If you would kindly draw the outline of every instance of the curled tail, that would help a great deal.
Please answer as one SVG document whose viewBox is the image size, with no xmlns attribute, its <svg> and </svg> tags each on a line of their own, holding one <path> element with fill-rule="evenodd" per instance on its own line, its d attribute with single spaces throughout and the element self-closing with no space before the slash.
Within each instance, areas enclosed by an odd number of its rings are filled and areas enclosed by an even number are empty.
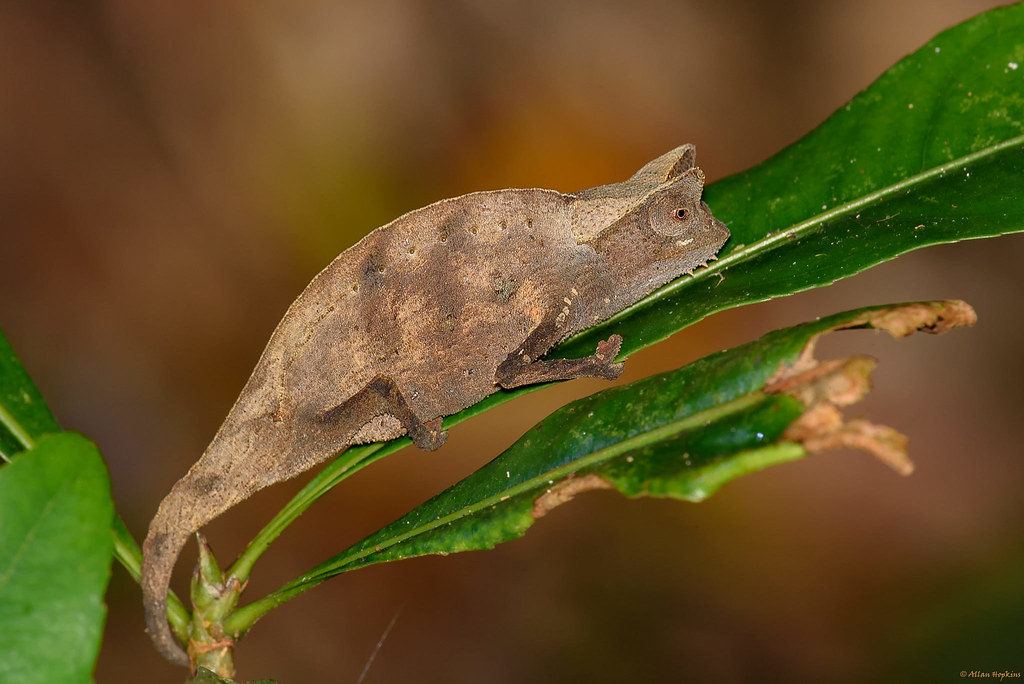
<svg viewBox="0 0 1024 684">
<path fill-rule="evenodd" d="M 173 487 L 160 504 L 143 545 L 142 586 L 147 628 L 155 645 L 162 655 L 174 664 L 189 666 L 189 657 L 171 631 L 167 619 L 167 596 L 172 572 L 179 555 L 190 536 L 222 513 L 264 488 L 294 477 L 346 449 L 354 429 L 350 427 L 334 434 L 310 428 L 302 438 L 296 440 L 289 428 L 265 419 L 236 422 L 229 417 L 203 455 Z M 352 424 L 360 425 L 368 419 L 357 417 Z"/>
<path fill-rule="evenodd" d="M 162 655 L 175 664 L 189 665 L 189 658 L 171 632 L 167 620 L 167 594 L 173 567 L 189 536 L 219 515 L 267 486 L 292 478 L 346 449 L 354 441 L 380 441 L 395 438 L 408 430 L 415 443 L 425 449 L 436 449 L 445 439 L 439 415 L 425 424 L 413 413 L 397 385 L 389 378 L 379 376 L 338 406 L 314 416 L 299 416 L 287 421 L 273 421 L 274 413 L 260 409 L 259 394 L 253 399 L 243 390 L 247 403 L 240 399 L 204 454 L 174 486 L 161 503 L 152 521 L 143 547 L 142 584 L 147 626 L 152 640 Z"/>
<path fill-rule="evenodd" d="M 147 629 L 156 647 L 163 656 L 176 665 L 188 666 L 190 662 L 187 654 L 171 631 L 167 619 L 167 596 L 172 571 L 176 560 L 189 537 L 195 531 L 187 527 L 175 527 L 173 511 L 179 509 L 184 502 L 172 491 L 161 504 L 157 514 L 150 526 L 143 548 L 142 578 L 141 583 L 143 592 Z"/>
<path fill-rule="evenodd" d="M 179 555 L 190 536 L 219 515 L 265 487 L 295 476 L 312 466 L 315 462 L 275 464 L 274 455 L 280 453 L 281 443 L 272 439 L 261 441 L 261 448 L 253 448 L 254 440 L 232 438 L 243 432 L 222 430 L 204 454 L 174 486 L 160 504 L 143 545 L 142 585 L 147 628 L 154 643 L 162 655 L 175 664 L 189 665 L 189 658 L 171 631 L 167 621 L 167 596 L 172 572 Z"/>
</svg>

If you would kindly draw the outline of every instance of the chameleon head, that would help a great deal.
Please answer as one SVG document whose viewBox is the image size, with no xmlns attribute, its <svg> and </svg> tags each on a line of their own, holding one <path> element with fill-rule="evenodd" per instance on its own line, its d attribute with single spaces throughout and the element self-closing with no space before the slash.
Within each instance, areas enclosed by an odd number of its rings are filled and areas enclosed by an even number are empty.
<svg viewBox="0 0 1024 684">
<path fill-rule="evenodd" d="M 702 265 L 721 248 L 730 235 L 726 226 L 712 215 L 709 208 L 701 199 L 705 177 L 700 168 L 692 167 L 672 182 L 652 192 L 641 205 L 641 211 L 633 228 L 652 251 L 650 255 L 665 259 L 682 258 L 687 261 L 696 261 L 696 265 Z"/>
<path fill-rule="evenodd" d="M 701 199 L 704 183 L 704 173 L 694 165 L 693 146 L 683 146 L 645 166 L 630 181 L 645 181 L 647 190 L 638 196 L 638 201 L 597 235 L 590 243 L 599 254 L 603 255 L 617 279 L 616 289 L 627 301 L 616 305 L 628 305 L 675 278 L 707 263 L 722 247 L 730 235 L 728 228 L 712 215 L 708 207 Z"/>
</svg>

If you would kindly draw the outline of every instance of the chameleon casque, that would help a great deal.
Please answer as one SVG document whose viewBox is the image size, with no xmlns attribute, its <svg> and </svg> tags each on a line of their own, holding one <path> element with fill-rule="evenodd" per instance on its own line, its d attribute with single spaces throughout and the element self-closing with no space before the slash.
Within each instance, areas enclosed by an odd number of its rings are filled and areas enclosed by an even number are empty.
<svg viewBox="0 0 1024 684">
<path fill-rule="evenodd" d="M 447 439 L 440 420 L 474 404 L 501 388 L 580 377 L 617 378 L 623 365 L 613 362 L 623 338 L 614 334 L 585 359 L 540 359 L 559 341 L 618 312 L 669 281 L 708 262 L 729 238 L 729 232 L 701 200 L 705 176 L 695 165 L 695 146 L 683 145 L 647 164 L 628 180 L 568 194 L 546 189 L 512 189 L 472 193 L 415 210 L 368 234 L 319 273 L 286 312 L 236 402 L 208 448 L 160 504 L 145 541 L 142 580 L 148 632 L 162 654 L 177 665 L 190 662 L 166 623 L 166 599 L 172 568 L 188 537 L 215 517 L 265 487 L 300 474 L 354 444 L 386 440 L 408 434 L 419 448 L 433 450 Z"/>
</svg>

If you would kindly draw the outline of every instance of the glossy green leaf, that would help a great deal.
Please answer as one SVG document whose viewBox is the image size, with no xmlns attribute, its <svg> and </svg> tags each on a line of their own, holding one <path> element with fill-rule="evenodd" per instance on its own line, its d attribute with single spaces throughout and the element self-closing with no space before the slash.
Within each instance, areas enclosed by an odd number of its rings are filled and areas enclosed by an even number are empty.
<svg viewBox="0 0 1024 684">
<path fill-rule="evenodd" d="M 904 253 L 925 246 L 1024 230 L 1024 193 L 1019 192 L 1024 171 L 1024 49 L 1024 3 L 987 12 L 942 33 L 898 63 L 806 137 L 758 166 L 708 186 L 704 197 L 716 216 L 727 224 L 733 234 L 718 260 L 692 277 L 684 277 L 606 323 L 586 332 L 557 350 L 568 357 L 589 354 L 598 341 L 615 331 L 623 335 L 625 355 L 665 338 L 710 313 L 829 284 Z"/>
<path fill-rule="evenodd" d="M 110 531 L 113 513 L 108 473 L 95 444 L 72 432 L 43 436 L 32 449 L 20 454 L 12 463 L 0 469 L 0 676 L 0 681 L 21 683 L 88 682 L 97 657 L 105 614 L 103 597 L 109 576 L 113 539 Z"/>
<path fill-rule="evenodd" d="M 9 460 L 14 454 L 31 447 L 43 434 L 59 431 L 59 426 L 4 335 L 0 331 L 0 460 Z"/>
<path fill-rule="evenodd" d="M 973 312 L 961 303 L 928 303 L 863 309 L 772 332 L 757 341 L 704 358 L 681 369 L 610 389 L 566 405 L 533 428 L 498 458 L 428 502 L 270 596 L 241 609 L 224 624 L 229 631 L 243 631 L 257 615 L 312 586 L 342 572 L 374 563 L 418 556 L 488 548 L 522 535 L 535 519 L 579 491 L 613 486 L 627 496 L 665 496 L 696 501 L 706 498 L 729 480 L 774 464 L 803 457 L 805 448 L 783 433 L 813 403 L 800 395 L 765 388 L 782 370 L 793 366 L 814 337 L 830 330 L 847 327 L 882 327 L 891 331 L 943 328 L 973 323 Z"/>
</svg>

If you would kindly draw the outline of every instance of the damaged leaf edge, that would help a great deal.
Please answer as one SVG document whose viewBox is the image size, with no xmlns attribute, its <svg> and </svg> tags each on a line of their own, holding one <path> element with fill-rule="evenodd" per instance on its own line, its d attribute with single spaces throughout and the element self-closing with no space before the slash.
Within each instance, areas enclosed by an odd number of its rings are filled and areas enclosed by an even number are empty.
<svg viewBox="0 0 1024 684">
<path fill-rule="evenodd" d="M 811 453 L 846 447 L 867 451 L 902 475 L 910 475 L 915 468 L 908 454 L 908 438 L 892 428 L 862 419 L 845 421 L 839 408 L 859 401 L 870 389 L 870 374 L 877 362 L 872 358 L 863 356 L 820 362 L 813 357 L 818 338 L 836 330 L 863 328 L 882 330 L 899 339 L 919 331 L 931 334 L 939 334 L 953 328 L 974 326 L 978 317 L 972 306 L 961 300 L 940 300 L 896 305 L 865 311 L 853 319 L 822 331 L 810 337 L 793 365 L 785 364 L 766 382 L 764 390 L 768 394 L 784 393 L 797 398 L 805 407 L 805 411 L 784 432 L 783 439 L 795 442 Z"/>
</svg>

